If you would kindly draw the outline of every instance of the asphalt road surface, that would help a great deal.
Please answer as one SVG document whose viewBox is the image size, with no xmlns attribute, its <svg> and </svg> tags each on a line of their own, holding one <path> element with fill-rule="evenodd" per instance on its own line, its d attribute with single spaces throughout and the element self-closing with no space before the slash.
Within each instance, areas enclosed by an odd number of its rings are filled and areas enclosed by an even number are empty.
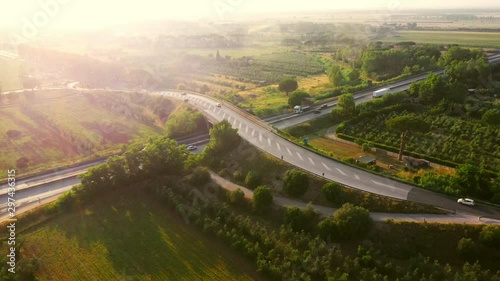
<svg viewBox="0 0 500 281">
<path fill-rule="evenodd" d="M 350 166 L 319 155 L 292 143 L 273 133 L 272 128 L 261 124 L 257 124 L 243 116 L 243 112 L 233 110 L 228 104 L 223 103 L 221 107 L 216 106 L 217 102 L 204 96 L 191 94 L 183 95 L 177 92 L 161 92 L 162 95 L 182 99 L 188 98 L 190 102 L 200 108 L 204 114 L 218 121 L 227 120 L 233 127 L 237 129 L 240 136 L 262 150 L 293 165 L 330 180 L 336 181 L 345 185 L 365 191 L 394 198 L 429 204 L 442 208 L 474 216 L 481 216 L 500 219 L 500 210 L 496 208 L 479 204 L 473 208 L 458 204 L 454 198 L 421 189 L 414 186 L 363 171 Z"/>
<path fill-rule="evenodd" d="M 474 207 L 463 206 L 456 203 L 456 199 L 428 191 L 406 184 L 369 173 L 316 154 L 292 143 L 274 134 L 273 129 L 252 117 L 242 115 L 242 112 L 231 109 L 225 104 L 220 107 L 216 106 L 217 102 L 206 97 L 190 94 L 183 96 L 176 92 L 162 92 L 161 94 L 181 99 L 187 98 L 202 110 L 207 118 L 214 121 L 228 120 L 241 136 L 252 144 L 264 151 L 291 164 L 327 179 L 336 181 L 354 188 L 394 198 L 424 203 L 450 210 L 455 210 L 458 216 L 500 219 L 500 209 L 480 204 Z M 88 167 L 77 167 L 18 182 L 16 196 L 16 214 L 54 199 L 80 181 L 74 176 Z M 297 115 L 293 114 L 279 116 L 267 121 L 279 128 L 292 126 L 322 115 L 328 114 L 334 103 L 330 103 L 328 109 L 324 109 L 319 115 L 309 112 Z M 424 79 L 427 75 L 422 75 L 386 86 L 395 91 L 407 89 L 412 82 Z M 0 186 L 0 221 L 6 219 L 8 214 L 6 208 L 7 198 L 5 194 L 7 186 Z M 371 99 L 370 91 L 356 94 L 355 98 L 358 103 Z M 496 63 L 500 62 L 500 54 L 489 58 L 491 62 Z M 198 153 L 202 151 L 204 144 L 200 144 L 192 153 Z M 76 82 L 66 86 L 76 89 Z M 442 70 L 435 72 L 442 74 Z"/>
</svg>

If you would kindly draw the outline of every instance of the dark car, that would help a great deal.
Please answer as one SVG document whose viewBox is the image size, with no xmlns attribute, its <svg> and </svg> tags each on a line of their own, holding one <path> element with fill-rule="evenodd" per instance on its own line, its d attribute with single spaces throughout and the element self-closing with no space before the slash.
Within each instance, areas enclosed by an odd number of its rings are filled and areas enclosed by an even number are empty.
<svg viewBox="0 0 500 281">
<path fill-rule="evenodd" d="M 324 104 L 320 106 L 320 109 L 323 109 L 328 107 L 328 105 L 326 104 Z"/>
<path fill-rule="evenodd" d="M 316 109 L 315 111 L 314 109 L 314 114 L 318 114 L 322 112 L 318 109 Z"/>
</svg>

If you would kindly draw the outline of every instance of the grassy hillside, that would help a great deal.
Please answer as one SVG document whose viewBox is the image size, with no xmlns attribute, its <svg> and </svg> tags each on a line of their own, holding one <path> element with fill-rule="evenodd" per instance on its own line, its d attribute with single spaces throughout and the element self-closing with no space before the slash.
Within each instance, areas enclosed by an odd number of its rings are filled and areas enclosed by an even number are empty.
<svg viewBox="0 0 500 281">
<path fill-rule="evenodd" d="M 29 234 L 18 234 L 20 239 L 26 239 L 20 254 L 25 257 L 38 257 L 40 266 L 35 275 L 40 280 L 177 280 L 253 280 L 252 273 L 245 272 L 255 272 L 247 262 L 226 248 L 220 247 L 217 241 L 212 241 L 204 237 L 180 218 L 175 216 L 156 200 L 132 189 L 127 193 L 117 197 L 115 193 L 107 198 L 97 200 L 94 204 L 78 213 L 73 213 L 58 216 L 46 225 L 31 230 Z M 1 249 L 2 253 L 6 251 L 5 245 Z"/>
<path fill-rule="evenodd" d="M 126 96 L 115 98 L 118 104 L 105 104 L 100 100 L 96 101 L 83 94 L 68 90 L 58 90 L 20 94 L 16 97 L 4 98 L 0 105 L 0 146 L 2 150 L 0 157 L 0 170 L 13 169 L 18 169 L 20 173 L 24 173 L 37 171 L 117 151 L 121 145 L 136 137 L 154 134 L 161 132 L 160 122 L 148 105 L 138 105 L 127 100 Z M 171 102 L 170 111 L 176 106 Z"/>
</svg>

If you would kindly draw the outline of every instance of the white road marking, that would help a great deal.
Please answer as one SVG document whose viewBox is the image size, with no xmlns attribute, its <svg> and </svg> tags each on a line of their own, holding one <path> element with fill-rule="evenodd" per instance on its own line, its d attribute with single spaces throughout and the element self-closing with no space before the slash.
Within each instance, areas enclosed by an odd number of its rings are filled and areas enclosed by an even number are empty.
<svg viewBox="0 0 500 281">
<path fill-rule="evenodd" d="M 372 180 L 371 180 L 373 183 L 377 185 L 386 187 L 391 188 L 396 188 L 390 185 L 385 184 Z"/>
<path fill-rule="evenodd" d="M 291 156 L 292 154 L 292 153 L 288 147 L 285 147 L 287 151 Z"/>
<path fill-rule="evenodd" d="M 251 137 L 253 137 L 255 133 L 255 129 L 252 129 Z"/>
<path fill-rule="evenodd" d="M 277 147 L 280 152 L 281 150 L 281 148 L 278 142 L 276 142 Z"/>
<path fill-rule="evenodd" d="M 308 158 L 312 165 L 315 165 L 314 161 L 309 157 Z"/>
<path fill-rule="evenodd" d="M 239 125 L 239 130 L 243 129 L 242 128 L 242 122 L 240 122 Z"/>
<path fill-rule="evenodd" d="M 300 159 L 301 160 L 303 161 L 303 159 L 301 155 L 297 152 L 296 153 Z"/>
<path fill-rule="evenodd" d="M 359 175 L 355 174 L 354 177 L 355 175 L 356 180 L 360 180 L 360 179 Z"/>
<path fill-rule="evenodd" d="M 246 125 L 245 132 L 247 135 L 248 133 L 248 125 Z"/>
<path fill-rule="evenodd" d="M 259 131 L 259 142 L 262 142 L 262 135 Z"/>
<path fill-rule="evenodd" d="M 346 175 L 343 171 L 338 168 L 335 169 L 344 176 L 346 176 Z"/>
<path fill-rule="evenodd" d="M 268 144 L 271 148 L 272 144 L 271 146 L 271 140 L 272 139 L 268 138 Z"/>
<path fill-rule="evenodd" d="M 223 117 L 223 119 L 226 117 L 226 113 L 224 113 L 222 117 Z"/>
<path fill-rule="evenodd" d="M 229 122 L 231 121 L 231 117 L 230 115 L 227 119 L 228 123 Z M 225 116 L 225 115 L 224 114 L 224 116 Z"/>
<path fill-rule="evenodd" d="M 233 126 L 234 127 L 236 127 L 236 119 L 234 119 Z"/>
<path fill-rule="evenodd" d="M 324 163 L 321 164 L 329 171 L 333 171 Z"/>
</svg>

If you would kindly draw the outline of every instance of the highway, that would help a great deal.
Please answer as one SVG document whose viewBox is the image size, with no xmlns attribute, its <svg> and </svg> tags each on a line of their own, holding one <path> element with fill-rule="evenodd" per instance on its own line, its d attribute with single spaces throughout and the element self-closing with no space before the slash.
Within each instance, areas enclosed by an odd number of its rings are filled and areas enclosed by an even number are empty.
<svg viewBox="0 0 500 281">
<path fill-rule="evenodd" d="M 161 92 L 160 94 L 174 98 L 183 99 L 188 98 L 192 104 L 196 105 L 204 114 L 219 121 L 227 120 L 234 128 L 238 129 L 238 134 L 255 146 L 264 151 L 293 165 L 301 168 L 312 173 L 357 189 L 394 198 L 428 204 L 465 214 L 500 219 L 500 210 L 484 205 L 478 205 L 473 208 L 457 204 L 456 199 L 419 188 L 364 171 L 317 154 L 299 146 L 275 134 L 272 128 L 263 122 L 257 123 L 248 119 L 246 113 L 224 102 L 220 108 L 216 106 L 217 102 L 205 96 L 193 94 L 182 95 L 178 92 Z"/>
<path fill-rule="evenodd" d="M 325 103 L 319 104 L 314 107 L 310 111 L 298 114 L 293 113 L 289 113 L 263 119 L 268 123 L 279 129 L 283 129 L 294 126 L 299 124 L 321 116 L 327 115 L 331 112 L 331 108 L 336 105 L 336 101 L 333 101 Z M 390 88 L 392 93 L 406 90 L 410 88 L 411 83 L 423 80 L 429 75 L 426 73 L 405 79 L 374 89 L 359 92 L 354 94 L 354 96 L 356 103 L 362 103 L 372 99 L 371 94 L 375 91 L 382 88 Z M 489 62 L 493 64 L 500 63 L 500 54 L 488 57 Z M 434 74 L 445 75 L 443 70 L 435 70 Z M 319 109 L 322 111 L 319 114 L 313 113 L 314 109 Z M 324 104 L 328 105 L 324 110 L 319 108 Z"/>
<path fill-rule="evenodd" d="M 217 102 L 205 96 L 190 93 L 186 95 L 173 91 L 166 91 L 153 93 L 183 100 L 187 98 L 202 111 L 207 118 L 214 121 L 228 120 L 243 138 L 260 149 L 295 166 L 327 179 L 339 182 L 350 187 L 394 198 L 429 204 L 449 210 L 454 210 L 459 214 L 481 217 L 500 219 L 500 209 L 479 204 L 473 208 L 457 204 L 456 199 L 428 191 L 403 183 L 363 171 L 328 158 L 316 154 L 290 142 L 275 134 L 272 127 L 263 121 L 229 104 L 224 103 L 220 108 L 216 106 Z M 79 182 L 75 175 L 83 172 L 88 166 L 69 169 L 49 174 L 42 177 L 19 182 L 17 186 L 16 199 L 18 210 L 26 210 L 56 197 L 66 191 L 74 184 Z M 283 115 L 267 121 L 277 128 L 286 128 L 329 113 L 334 103 L 330 103 L 328 109 L 323 110 L 321 114 L 315 114 L 311 112 Z M 422 75 L 386 86 L 394 91 L 407 89 L 412 82 L 425 79 L 426 75 Z M 356 94 L 355 98 L 358 103 L 371 99 L 371 91 Z M 6 201 L 5 193 L 8 187 L 3 184 L 0 188 L 0 203 Z M 6 219 L 6 206 L 4 202 L 0 206 L 0 219 Z M 493 62 L 500 62 L 500 54 L 489 58 Z M 202 146 L 198 146 L 197 152 L 202 151 Z M 75 88 L 74 82 L 68 87 Z M 444 71 L 437 71 L 440 75 Z M 86 89 L 76 88 L 81 91 Z"/>
</svg>

